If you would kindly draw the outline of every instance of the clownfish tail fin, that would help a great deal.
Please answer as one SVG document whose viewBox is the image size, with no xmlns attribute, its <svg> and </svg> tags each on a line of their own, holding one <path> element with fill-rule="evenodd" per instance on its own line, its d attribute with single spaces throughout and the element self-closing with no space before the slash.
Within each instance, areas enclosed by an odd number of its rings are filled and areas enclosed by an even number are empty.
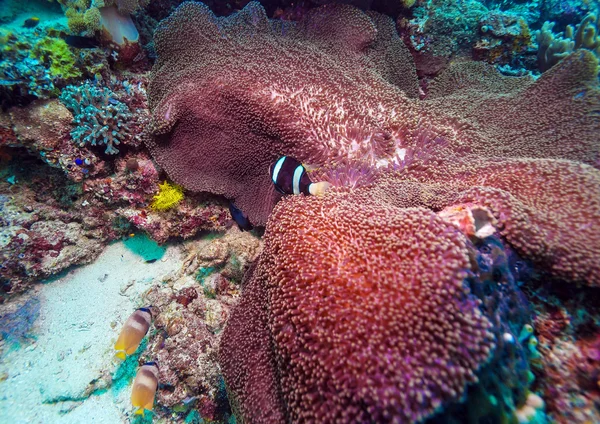
<svg viewBox="0 0 600 424">
<path fill-rule="evenodd" d="M 311 195 L 320 196 L 324 195 L 327 190 L 331 187 L 330 183 L 325 181 L 321 181 L 323 182 L 311 183 L 309 187 L 309 191 Z"/>
</svg>

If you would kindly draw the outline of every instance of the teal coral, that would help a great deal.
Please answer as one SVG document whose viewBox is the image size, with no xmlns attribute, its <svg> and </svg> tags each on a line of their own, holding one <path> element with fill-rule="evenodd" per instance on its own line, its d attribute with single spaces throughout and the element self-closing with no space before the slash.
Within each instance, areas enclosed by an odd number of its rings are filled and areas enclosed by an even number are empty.
<svg viewBox="0 0 600 424">
<path fill-rule="evenodd" d="M 132 137 L 132 132 L 127 124 L 132 115 L 127 105 L 115 99 L 111 90 L 107 88 L 98 88 L 88 81 L 79 86 L 67 86 L 59 98 L 73 114 L 76 127 L 71 133 L 74 142 L 80 147 L 102 145 L 106 145 L 105 154 L 116 154 L 120 152 L 116 146 Z"/>
<path fill-rule="evenodd" d="M 557 34 L 552 32 L 555 22 L 545 22 L 540 30 L 536 35 L 538 46 L 538 65 L 541 71 L 546 71 L 572 52 L 579 49 L 586 49 L 591 51 L 598 57 L 600 57 L 600 39 L 599 35 L 600 23 L 600 16 L 597 18 L 595 14 L 589 13 L 575 29 L 572 25 L 567 26 L 564 32 Z"/>
</svg>

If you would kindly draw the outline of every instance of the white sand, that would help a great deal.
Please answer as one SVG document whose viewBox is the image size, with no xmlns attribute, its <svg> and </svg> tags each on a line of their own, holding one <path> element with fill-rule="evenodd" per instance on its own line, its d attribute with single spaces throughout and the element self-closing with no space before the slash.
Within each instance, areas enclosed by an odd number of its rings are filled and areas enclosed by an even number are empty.
<svg viewBox="0 0 600 424">
<path fill-rule="evenodd" d="M 89 396 L 85 393 L 94 379 L 113 373 L 117 366 L 112 348 L 122 324 L 135 309 L 143 305 L 141 295 L 166 274 L 180 269 L 183 261 L 178 247 L 169 247 L 163 258 L 150 265 L 128 250 L 121 242 L 110 245 L 94 263 L 70 271 L 67 275 L 37 287 L 37 295 L 41 303 L 40 315 L 32 332 L 37 341 L 5 355 L 0 366 L 0 374 L 7 374 L 8 378 L 0 384 L 0 423 L 103 423 L 118 424 L 126 421 L 131 409 L 129 402 L 130 385 L 121 390 L 109 389 Z M 116 326 L 111 329 L 111 322 L 116 322 Z"/>
</svg>

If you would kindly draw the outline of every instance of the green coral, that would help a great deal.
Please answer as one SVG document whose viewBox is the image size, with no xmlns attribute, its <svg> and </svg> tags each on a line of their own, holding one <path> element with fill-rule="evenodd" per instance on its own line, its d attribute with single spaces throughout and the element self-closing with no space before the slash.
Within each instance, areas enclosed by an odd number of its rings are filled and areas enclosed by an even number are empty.
<svg viewBox="0 0 600 424">
<path fill-rule="evenodd" d="M 44 38 L 35 44 L 30 54 L 30 57 L 38 60 L 45 65 L 49 65 L 50 75 L 66 79 L 80 77 L 81 73 L 75 65 L 75 57 L 64 40 L 57 38 Z"/>
</svg>

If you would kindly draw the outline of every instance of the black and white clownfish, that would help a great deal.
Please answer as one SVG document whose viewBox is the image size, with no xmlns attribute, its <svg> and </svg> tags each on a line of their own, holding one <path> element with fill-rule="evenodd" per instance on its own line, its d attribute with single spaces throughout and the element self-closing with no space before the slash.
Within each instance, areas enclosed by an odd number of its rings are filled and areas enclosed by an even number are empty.
<svg viewBox="0 0 600 424">
<path fill-rule="evenodd" d="M 271 178 L 277 190 L 283 194 L 298 194 L 303 193 L 307 195 L 323 195 L 331 185 L 327 182 L 321 182 L 313 183 L 308 175 L 304 166 L 297 160 L 288 156 L 281 156 L 271 167 Z"/>
</svg>

